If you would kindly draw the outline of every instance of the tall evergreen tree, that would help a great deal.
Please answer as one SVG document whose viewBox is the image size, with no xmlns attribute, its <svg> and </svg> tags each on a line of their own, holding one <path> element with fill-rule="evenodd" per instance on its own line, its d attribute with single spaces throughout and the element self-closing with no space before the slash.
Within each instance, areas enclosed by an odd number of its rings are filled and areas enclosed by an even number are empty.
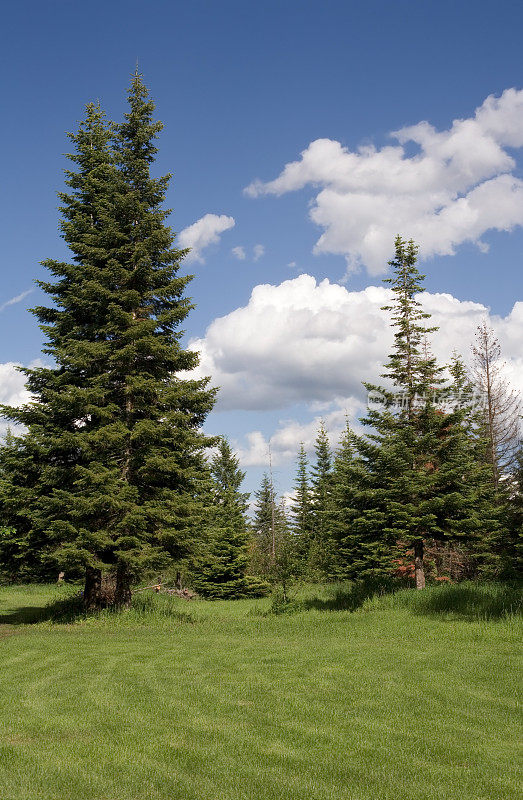
<svg viewBox="0 0 523 800">
<path fill-rule="evenodd" d="M 309 465 L 307 455 L 303 444 L 301 442 L 297 460 L 297 471 L 294 489 L 292 512 L 292 527 L 293 533 L 296 538 L 296 556 L 304 570 L 308 562 L 312 539 L 313 527 L 311 489 L 308 469 Z"/>
<path fill-rule="evenodd" d="M 265 577 L 270 576 L 277 558 L 278 541 L 282 529 L 288 527 L 283 507 L 278 503 L 273 483 L 269 475 L 265 473 L 262 478 L 260 489 L 255 492 L 254 514 L 252 524 L 254 540 L 254 550 L 252 560 L 253 570 Z"/>
<path fill-rule="evenodd" d="M 362 541 L 355 523 L 359 515 L 359 508 L 361 504 L 362 478 L 361 464 L 355 451 L 353 434 L 347 421 L 346 426 L 334 456 L 333 467 L 329 523 L 333 545 L 333 555 L 328 578 L 342 580 L 360 577 L 365 573 L 368 561 L 362 553 Z"/>
<path fill-rule="evenodd" d="M 395 242 L 395 258 L 388 263 L 392 270 L 392 277 L 383 281 L 391 286 L 392 304 L 382 308 L 391 312 L 391 323 L 394 330 L 394 344 L 382 377 L 390 379 L 396 389 L 404 393 L 405 409 L 408 419 L 412 420 L 416 414 L 416 401 L 427 397 L 428 392 L 443 382 L 442 376 L 443 368 L 438 366 L 436 360 L 431 353 L 428 336 L 438 328 L 433 326 L 427 326 L 423 321 L 430 319 L 430 314 L 423 311 L 421 303 L 417 296 L 424 291 L 424 277 L 416 267 L 418 247 L 412 240 L 405 242 L 397 235 Z"/>
<path fill-rule="evenodd" d="M 448 414 L 434 403 L 435 392 L 443 381 L 442 372 L 426 345 L 426 338 L 434 329 L 423 322 L 428 318 L 417 296 L 423 289 L 423 277 L 416 268 L 417 248 L 413 242 L 406 242 L 397 237 L 395 257 L 390 263 L 394 273 L 388 281 L 392 290 L 392 304 L 384 308 L 392 312 L 392 324 L 395 329 L 394 346 L 384 375 L 404 399 L 399 410 L 392 407 L 396 396 L 380 388 L 387 401 L 384 409 L 370 409 L 364 422 L 374 432 L 357 440 L 358 451 L 365 465 L 364 488 L 369 500 L 357 522 L 362 536 L 371 546 L 374 553 L 391 554 L 400 543 L 414 551 L 416 586 L 421 589 L 425 585 L 424 562 L 424 542 L 428 539 L 471 538 L 486 521 L 480 518 L 489 510 L 481 501 L 482 483 L 473 445 L 463 424 L 464 413 L 458 409 Z"/>
<path fill-rule="evenodd" d="M 245 478 L 245 472 L 241 470 L 238 457 L 234 453 L 225 437 L 220 437 L 216 451 L 211 460 L 211 473 L 214 483 L 216 496 L 223 503 L 232 498 L 240 513 L 245 514 L 248 506 L 250 494 L 239 490 Z"/>
<path fill-rule="evenodd" d="M 318 430 L 315 445 L 315 453 L 316 459 L 311 471 L 312 475 L 311 486 L 312 516 L 313 532 L 310 553 L 310 565 L 312 570 L 324 574 L 328 571 L 330 560 L 332 556 L 329 523 L 329 512 L 331 497 L 332 473 L 332 453 L 324 423 L 322 422 Z"/>
<path fill-rule="evenodd" d="M 205 534 L 200 543 L 199 551 L 194 561 L 192 569 L 191 585 L 200 595 L 211 598 L 236 598 L 246 594 L 250 586 L 245 575 L 248 559 L 248 549 L 249 537 L 246 515 L 249 494 L 240 491 L 245 474 L 239 467 L 239 461 L 225 438 L 220 438 L 216 452 L 211 460 L 209 495 L 205 523 Z"/>
<path fill-rule="evenodd" d="M 194 535 L 195 503 L 203 462 L 203 450 L 211 442 L 201 432 L 201 425 L 213 404 L 214 392 L 207 388 L 207 380 L 191 380 L 181 375 L 196 365 L 198 355 L 181 347 L 182 325 L 192 306 L 184 293 L 190 277 L 177 275 L 184 252 L 173 247 L 174 235 L 164 222 L 168 213 L 162 207 L 169 176 L 156 179 L 149 176 L 161 123 L 153 121 L 153 106 L 138 72 L 132 79 L 125 122 L 117 127 L 115 145 L 100 108 L 88 105 L 86 119 L 72 139 L 76 149 L 71 158 L 77 169 L 66 174 L 70 193 L 62 195 L 63 235 L 73 254 L 72 263 L 44 262 L 56 281 L 40 283 L 55 305 L 34 309 L 48 341 L 45 351 L 55 359 L 56 367 L 27 370 L 28 387 L 36 400 L 22 409 L 8 409 L 9 418 L 28 426 L 30 439 L 38 445 L 43 467 L 34 487 L 34 502 L 31 517 L 32 535 L 45 538 L 47 553 L 62 567 L 84 568 L 86 575 L 86 603 L 95 602 L 101 569 L 116 570 L 118 604 L 129 603 L 131 578 L 146 566 L 159 565 L 186 552 Z"/>
</svg>

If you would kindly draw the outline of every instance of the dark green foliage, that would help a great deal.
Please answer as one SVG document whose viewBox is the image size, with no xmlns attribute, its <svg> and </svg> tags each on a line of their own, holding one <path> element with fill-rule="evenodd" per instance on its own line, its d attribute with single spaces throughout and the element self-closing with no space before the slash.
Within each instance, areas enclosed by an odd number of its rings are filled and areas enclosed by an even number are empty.
<svg viewBox="0 0 523 800">
<path fill-rule="evenodd" d="M 247 538 L 245 528 L 242 521 L 228 509 L 221 508 L 210 511 L 211 519 L 210 526 L 207 530 L 200 555 L 195 558 L 189 579 L 190 587 L 202 596 L 213 599 L 242 597 L 246 594 L 247 582 L 245 575 L 247 563 Z"/>
<path fill-rule="evenodd" d="M 34 488 L 40 473 L 40 449 L 35 441 L 29 435 L 15 437 L 9 430 L 0 451 L 0 497 L 3 527 L 0 542 L 0 574 L 6 579 L 12 581 L 50 580 L 56 579 L 56 566 L 47 559 L 48 547 L 44 531 L 37 533 L 32 529 L 31 518 L 31 511 L 34 500 Z"/>
<path fill-rule="evenodd" d="M 249 495 L 239 491 L 245 475 L 240 469 L 238 459 L 233 453 L 226 439 L 220 438 L 216 452 L 211 461 L 209 490 L 206 514 L 206 531 L 197 556 L 194 560 L 190 572 L 190 585 L 200 595 L 210 598 L 236 598 L 246 596 L 254 591 L 253 585 L 246 576 L 249 537 L 246 516 L 246 511 Z"/>
<path fill-rule="evenodd" d="M 392 304 L 382 308 L 391 312 L 391 324 L 394 329 L 394 345 L 383 376 L 390 379 L 396 387 L 404 391 L 406 395 L 406 412 L 410 416 L 417 396 L 424 397 L 430 389 L 442 383 L 442 368 L 437 365 L 435 358 L 431 355 L 427 336 L 438 328 L 425 325 L 423 321 L 430 318 L 430 314 L 424 312 L 417 295 L 425 290 L 423 284 L 425 276 L 420 273 L 416 267 L 418 247 L 412 240 L 406 242 L 397 236 L 395 242 L 395 258 L 388 263 L 393 272 L 392 277 L 383 281 L 391 286 L 393 297 Z"/>
<path fill-rule="evenodd" d="M 501 507 L 501 511 L 505 518 L 505 535 L 500 543 L 501 575 L 508 577 L 521 577 L 523 570 L 523 446 L 514 459 L 514 466 L 508 486 L 504 490 L 504 501 Z"/>
<path fill-rule="evenodd" d="M 273 483 L 268 475 L 264 473 L 260 488 L 255 494 L 254 516 L 251 525 L 253 538 L 250 561 L 252 571 L 266 578 L 270 578 L 273 573 L 278 556 L 278 543 L 283 536 L 287 536 L 289 528 L 283 506 L 277 502 Z"/>
<path fill-rule="evenodd" d="M 423 289 L 423 277 L 416 268 L 416 246 L 397 237 L 395 259 L 390 262 L 394 276 L 388 280 L 392 288 L 393 301 L 386 309 L 392 311 L 392 323 L 395 330 L 394 346 L 385 374 L 401 397 L 400 405 L 394 408 L 395 395 L 381 387 L 366 386 L 380 392 L 387 401 L 381 409 L 370 408 L 363 423 L 370 431 L 366 437 L 347 437 L 345 448 L 344 465 L 338 468 L 334 523 L 339 563 L 339 577 L 376 576 L 391 573 L 395 558 L 413 548 L 416 567 L 416 584 L 421 588 L 425 582 L 423 567 L 423 546 L 428 539 L 475 542 L 485 530 L 490 537 L 496 529 L 495 515 L 485 490 L 484 472 L 477 458 L 477 445 L 467 424 L 468 408 L 445 410 L 435 404 L 442 371 L 431 354 L 427 336 L 435 329 L 424 324 L 429 315 L 423 312 L 417 296 Z M 465 388 L 466 380 L 461 364 L 454 362 L 454 395 Z M 355 449 L 355 458 L 350 457 L 349 444 Z"/>
<path fill-rule="evenodd" d="M 292 511 L 292 530 L 296 540 L 296 551 L 297 557 L 302 565 L 307 565 L 313 537 L 314 526 L 310 480 L 308 472 L 308 461 L 305 449 L 302 442 L 298 453 L 297 464 L 297 471 L 294 488 Z"/>
<path fill-rule="evenodd" d="M 119 601 L 128 603 L 130 579 L 146 567 L 158 567 L 189 552 L 199 515 L 194 513 L 205 448 L 211 442 L 199 431 L 215 397 L 204 381 L 190 380 L 180 375 L 197 364 L 198 354 L 180 347 L 181 325 L 192 307 L 184 293 L 190 277 L 177 275 L 184 251 L 177 250 L 162 207 L 169 176 L 153 179 L 148 172 L 156 152 L 155 141 L 162 124 L 153 120 L 153 105 L 139 75 L 135 73 L 129 93 L 130 110 L 114 136 L 98 106 L 90 105 L 77 133 L 71 136 L 76 151 L 69 157 L 76 169 L 67 173 L 68 194 L 62 194 L 63 236 L 73 254 L 72 263 L 44 262 L 55 281 L 40 283 L 53 305 L 34 309 L 48 341 L 44 352 L 52 356 L 56 366 L 26 370 L 27 385 L 36 400 L 20 410 L 8 408 L 7 415 L 30 431 L 20 444 L 24 459 L 39 465 L 26 492 L 22 526 L 33 542 L 42 544 L 41 556 L 67 571 L 108 568 L 117 570 Z M 18 493 L 16 473 L 5 495 L 10 499 Z"/>
<path fill-rule="evenodd" d="M 333 556 L 331 560 L 328 578 L 338 580 L 354 579 L 369 572 L 371 562 L 369 544 L 375 545 L 376 539 L 374 528 L 368 542 L 366 541 L 361 513 L 367 506 L 372 507 L 372 501 L 365 495 L 366 473 L 365 464 L 357 454 L 356 447 L 357 443 L 348 423 L 334 457 L 329 522 L 331 534 Z"/>
<path fill-rule="evenodd" d="M 329 574 L 332 558 L 331 543 L 330 518 L 329 514 L 331 502 L 332 476 L 332 453 L 325 426 L 321 422 L 315 444 L 315 453 L 316 459 L 311 471 L 312 476 L 311 485 L 311 513 L 313 530 L 311 545 L 309 553 L 309 566 L 311 573 L 319 577 Z"/>
<path fill-rule="evenodd" d="M 211 460 L 211 473 L 213 480 L 213 488 L 217 499 L 222 503 L 233 503 L 240 513 L 245 514 L 248 506 L 250 494 L 239 490 L 245 478 L 245 472 L 240 469 L 238 457 L 233 452 L 226 438 L 220 437 L 217 445 L 217 449 Z"/>
</svg>

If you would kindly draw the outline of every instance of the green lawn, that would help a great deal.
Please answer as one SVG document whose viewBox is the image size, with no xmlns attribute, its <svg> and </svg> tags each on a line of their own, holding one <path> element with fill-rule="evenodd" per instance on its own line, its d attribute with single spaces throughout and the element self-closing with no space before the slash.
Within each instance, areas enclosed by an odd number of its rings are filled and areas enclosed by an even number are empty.
<svg viewBox="0 0 523 800">
<path fill-rule="evenodd" d="M 412 591 L 368 601 L 357 612 L 339 610 L 321 594 L 310 609 L 282 615 L 264 615 L 269 600 L 206 603 L 154 598 L 153 606 L 68 624 L 34 623 L 44 603 L 72 591 L 65 587 L 0 587 L 0 800 L 338 800 L 519 800 L 518 763 L 519 720 L 517 696 L 521 632 L 516 616 L 500 617 L 499 590 L 454 587 L 428 588 L 421 598 Z"/>
</svg>

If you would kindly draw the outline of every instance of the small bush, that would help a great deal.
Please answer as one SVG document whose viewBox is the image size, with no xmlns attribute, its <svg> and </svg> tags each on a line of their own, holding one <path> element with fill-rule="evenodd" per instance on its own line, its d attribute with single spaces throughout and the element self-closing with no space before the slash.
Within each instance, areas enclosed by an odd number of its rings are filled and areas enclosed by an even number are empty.
<svg viewBox="0 0 523 800">
<path fill-rule="evenodd" d="M 247 575 L 245 578 L 246 583 L 243 597 L 250 598 L 266 597 L 270 594 L 271 588 L 268 582 L 255 576 Z"/>
<path fill-rule="evenodd" d="M 301 606 L 300 603 L 286 595 L 280 587 L 275 587 L 271 596 L 271 603 L 268 614 L 278 615 L 292 613 L 301 610 Z"/>
<path fill-rule="evenodd" d="M 172 619 L 180 622 L 193 623 L 195 620 L 191 613 L 180 609 L 180 602 L 177 598 L 167 595 L 152 593 L 141 592 L 134 595 L 132 599 L 131 610 L 134 615 L 144 618 L 157 619 Z"/>
</svg>

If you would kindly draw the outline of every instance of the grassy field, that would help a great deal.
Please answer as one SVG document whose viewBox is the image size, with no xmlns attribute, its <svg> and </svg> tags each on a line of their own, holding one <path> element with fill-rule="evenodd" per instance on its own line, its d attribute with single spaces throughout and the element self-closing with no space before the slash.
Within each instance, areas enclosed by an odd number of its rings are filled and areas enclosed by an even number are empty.
<svg viewBox="0 0 523 800">
<path fill-rule="evenodd" d="M 68 587 L 0 587 L 0 800 L 309 800 L 515 800 L 521 796 L 517 770 L 520 735 L 517 698 L 521 629 L 514 611 L 515 594 L 493 585 L 429 588 L 423 593 L 408 591 L 365 601 L 357 611 L 343 610 L 356 605 L 350 592 L 311 588 L 296 613 L 268 615 L 269 600 L 208 603 L 139 595 L 132 611 L 62 624 L 50 621 L 42 606 L 73 591 Z"/>
</svg>

